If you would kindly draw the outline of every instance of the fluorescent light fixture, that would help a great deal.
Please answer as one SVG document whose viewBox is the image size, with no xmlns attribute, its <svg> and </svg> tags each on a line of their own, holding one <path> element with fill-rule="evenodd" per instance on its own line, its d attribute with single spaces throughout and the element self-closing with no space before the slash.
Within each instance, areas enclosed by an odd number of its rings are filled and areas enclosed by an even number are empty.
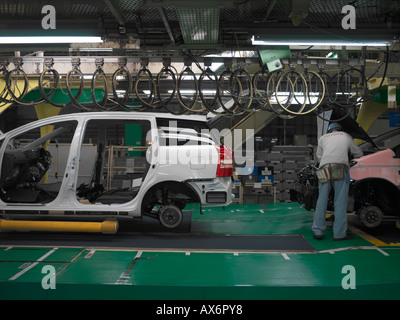
<svg viewBox="0 0 400 320">
<path fill-rule="evenodd" d="M 188 94 L 195 94 L 196 92 L 195 90 L 185 89 L 181 90 L 180 89 L 180 93 L 183 95 Z M 201 91 L 203 95 L 215 95 L 217 90 L 203 90 Z M 170 94 L 174 91 L 172 90 L 168 90 L 168 93 Z"/>
<path fill-rule="evenodd" d="M 22 36 L 20 37 L 0 37 L 0 44 L 39 44 L 48 43 L 52 44 L 69 43 L 99 43 L 104 41 L 100 37 L 88 36 Z"/>
<path fill-rule="evenodd" d="M 317 41 L 274 41 L 256 40 L 254 36 L 252 36 L 252 45 L 272 45 L 270 46 L 278 45 L 307 46 L 313 45 L 316 46 L 386 46 L 390 44 L 390 41 L 382 42 L 368 42 L 362 41 L 358 42 L 349 40 L 348 42 L 344 41 L 324 41 L 326 42 Z"/>
<path fill-rule="evenodd" d="M 84 52 L 113 52 L 113 49 L 111 48 L 69 48 L 69 52 L 79 52 L 77 51 Z"/>
</svg>

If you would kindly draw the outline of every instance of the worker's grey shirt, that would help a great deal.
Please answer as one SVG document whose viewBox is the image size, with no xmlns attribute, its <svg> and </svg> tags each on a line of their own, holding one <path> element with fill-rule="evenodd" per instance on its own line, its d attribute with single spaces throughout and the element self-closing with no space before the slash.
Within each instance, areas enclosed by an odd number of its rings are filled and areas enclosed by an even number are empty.
<svg viewBox="0 0 400 320">
<path fill-rule="evenodd" d="M 319 166 L 320 168 L 324 165 L 330 163 L 337 163 L 344 164 L 348 165 L 349 160 L 348 156 L 349 152 L 357 158 L 363 156 L 363 152 L 354 142 L 351 136 L 345 132 L 339 131 L 335 131 L 324 135 L 319 139 L 318 146 L 316 155 L 320 162 Z"/>
</svg>

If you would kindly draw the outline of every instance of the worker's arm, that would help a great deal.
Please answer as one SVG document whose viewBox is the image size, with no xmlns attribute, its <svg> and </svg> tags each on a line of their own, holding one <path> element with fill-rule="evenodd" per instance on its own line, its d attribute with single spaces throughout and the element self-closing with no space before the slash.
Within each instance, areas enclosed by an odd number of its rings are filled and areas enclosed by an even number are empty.
<svg viewBox="0 0 400 320">
<path fill-rule="evenodd" d="M 363 156 L 363 152 L 362 151 L 355 143 L 351 137 L 349 137 L 350 143 L 349 142 L 350 147 L 350 151 L 352 155 L 353 154 L 355 158 L 358 158 Z"/>
<path fill-rule="evenodd" d="M 323 153 L 323 149 L 321 141 L 321 138 L 318 143 L 317 152 L 316 150 L 316 155 L 319 161 L 321 160 Z"/>
</svg>

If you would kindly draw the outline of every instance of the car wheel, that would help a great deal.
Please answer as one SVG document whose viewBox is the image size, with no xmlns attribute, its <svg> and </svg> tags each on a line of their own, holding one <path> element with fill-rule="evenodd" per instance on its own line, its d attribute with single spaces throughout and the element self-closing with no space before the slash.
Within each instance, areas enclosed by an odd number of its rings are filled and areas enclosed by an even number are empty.
<svg viewBox="0 0 400 320">
<path fill-rule="evenodd" d="M 367 206 L 362 208 L 359 215 L 360 220 L 362 224 L 369 228 L 375 228 L 379 226 L 383 220 L 383 213 L 381 209 L 376 206 Z"/>
<path fill-rule="evenodd" d="M 183 214 L 181 210 L 177 207 L 172 205 L 166 205 L 160 209 L 159 218 L 160 221 L 163 226 L 170 229 L 178 227 L 181 223 L 183 219 Z"/>
</svg>

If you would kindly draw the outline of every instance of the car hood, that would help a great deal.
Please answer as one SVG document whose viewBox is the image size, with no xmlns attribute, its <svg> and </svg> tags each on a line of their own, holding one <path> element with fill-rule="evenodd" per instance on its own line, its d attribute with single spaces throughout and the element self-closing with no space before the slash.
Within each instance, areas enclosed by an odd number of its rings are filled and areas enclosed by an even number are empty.
<svg viewBox="0 0 400 320">
<path fill-rule="evenodd" d="M 360 125 L 350 116 L 345 117 L 346 111 L 337 108 L 333 110 L 331 117 L 332 120 L 341 119 L 343 119 L 337 122 L 340 124 L 345 132 L 352 136 L 353 139 L 360 139 L 371 143 L 374 147 L 378 148 L 372 139 Z"/>
</svg>

